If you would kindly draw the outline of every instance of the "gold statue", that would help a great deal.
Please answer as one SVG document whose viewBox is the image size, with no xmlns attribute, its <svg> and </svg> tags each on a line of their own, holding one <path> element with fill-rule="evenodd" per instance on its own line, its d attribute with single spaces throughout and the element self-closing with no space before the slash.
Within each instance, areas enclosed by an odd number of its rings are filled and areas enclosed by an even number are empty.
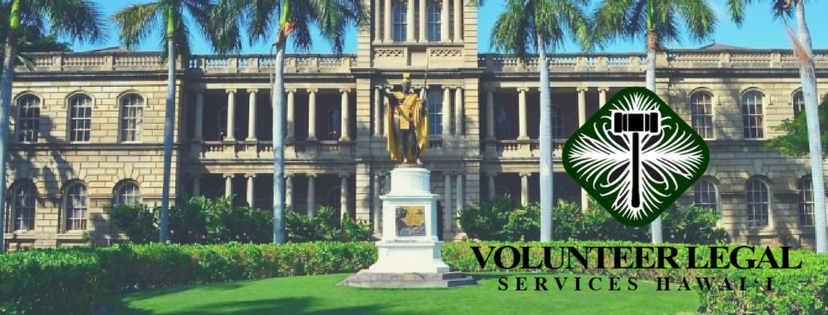
<svg viewBox="0 0 828 315">
<path fill-rule="evenodd" d="M 410 164 L 419 164 L 428 146 L 428 117 L 427 106 L 425 98 L 426 88 L 421 89 L 419 96 L 411 86 L 410 73 L 404 73 L 401 91 L 392 91 L 387 87 L 384 92 L 387 101 L 386 110 L 386 127 L 388 131 L 387 149 L 392 159 L 398 162 Z"/>
</svg>

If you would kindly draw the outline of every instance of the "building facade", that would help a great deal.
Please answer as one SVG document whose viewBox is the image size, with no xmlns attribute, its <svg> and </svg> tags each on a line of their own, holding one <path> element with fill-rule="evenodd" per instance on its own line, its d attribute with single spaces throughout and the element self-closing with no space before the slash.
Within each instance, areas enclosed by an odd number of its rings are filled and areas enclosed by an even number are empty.
<svg viewBox="0 0 828 315">
<path fill-rule="evenodd" d="M 424 163 L 431 172 L 433 192 L 440 195 L 440 229 L 443 239 L 454 239 L 460 230 L 450 219 L 465 207 L 500 194 L 510 194 L 518 203 L 538 200 L 539 79 L 537 58 L 522 60 L 511 56 L 478 53 L 477 11 L 460 0 L 366 0 L 372 13 L 370 25 L 359 28 L 355 55 L 293 55 L 286 57 L 286 204 L 294 211 L 311 214 L 317 205 L 327 204 L 380 229 L 381 196 L 389 189 L 389 172 L 395 167 L 385 150 L 384 105 L 378 90 L 400 84 L 403 72 L 411 73 L 415 88 L 427 88 L 431 139 Z M 161 203 L 166 72 L 155 53 L 117 52 L 33 54 L 36 70 L 18 69 L 14 85 L 11 156 L 8 169 L 7 248 L 48 247 L 124 241 L 108 216 L 113 204 L 124 202 Z M 720 225 L 729 232 L 734 242 L 812 247 L 814 243 L 813 208 L 808 160 L 785 157 L 764 144 L 779 133 L 772 128 L 802 112 L 802 96 L 796 59 L 788 50 L 755 50 L 713 45 L 693 50 L 672 50 L 658 54 L 657 93 L 707 140 L 712 157 L 703 179 L 681 199 L 715 209 L 723 214 Z M 274 57 L 257 55 L 219 56 L 194 56 L 179 68 L 171 195 L 235 195 L 235 203 L 270 208 L 272 192 L 272 109 L 270 97 Z M 644 85 L 645 56 L 641 54 L 552 54 L 550 59 L 555 147 L 554 198 L 585 202 L 585 194 L 560 164 L 560 152 L 566 139 L 610 98 L 623 88 Z M 828 52 L 816 51 L 820 93 L 826 93 Z"/>
</svg>

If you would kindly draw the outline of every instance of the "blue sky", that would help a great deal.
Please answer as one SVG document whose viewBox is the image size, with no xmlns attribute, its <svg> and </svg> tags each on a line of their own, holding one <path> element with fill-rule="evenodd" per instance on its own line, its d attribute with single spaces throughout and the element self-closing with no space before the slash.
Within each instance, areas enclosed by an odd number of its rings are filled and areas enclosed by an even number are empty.
<svg viewBox="0 0 828 315">
<path fill-rule="evenodd" d="M 781 48 L 786 49 L 790 47 L 790 41 L 781 20 L 773 21 L 770 12 L 770 1 L 762 1 L 749 7 L 746 20 L 741 29 L 730 21 L 724 0 L 709 0 L 719 19 L 715 34 L 711 40 L 706 42 L 696 42 L 688 38 L 679 43 L 672 43 L 668 47 L 679 48 L 693 48 L 709 44 L 713 41 L 724 44 L 752 48 Z M 828 28 L 828 19 L 824 19 L 818 12 L 828 12 L 828 1 L 806 1 L 806 16 L 812 36 L 814 49 L 828 49 L 828 35 L 820 33 Z M 492 51 L 489 45 L 489 34 L 496 18 L 503 9 L 503 1 L 487 1 L 487 5 L 480 9 L 478 18 L 479 24 L 479 51 L 484 52 Z M 150 2 L 146 0 L 95 0 L 108 16 L 130 4 Z M 644 50 L 643 41 L 617 41 L 602 50 L 608 52 L 635 52 Z M 118 35 L 114 27 L 110 27 L 108 43 L 94 45 L 73 45 L 73 50 L 80 51 L 119 45 Z M 246 44 L 242 53 L 268 53 L 269 44 L 258 43 L 252 46 Z M 208 54 L 212 52 L 201 37 L 194 39 L 194 54 Z M 348 31 L 348 38 L 345 52 L 354 52 L 356 48 L 356 28 Z M 326 42 L 315 38 L 313 53 L 330 53 L 330 47 Z M 158 40 L 154 37 L 147 41 L 136 50 L 158 50 Z M 570 42 L 556 51 L 563 52 L 577 52 L 579 48 Z"/>
</svg>

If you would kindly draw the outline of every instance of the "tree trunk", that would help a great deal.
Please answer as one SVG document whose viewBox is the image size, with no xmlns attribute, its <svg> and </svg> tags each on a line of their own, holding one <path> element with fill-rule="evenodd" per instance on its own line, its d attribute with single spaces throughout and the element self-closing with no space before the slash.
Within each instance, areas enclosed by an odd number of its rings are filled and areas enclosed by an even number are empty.
<svg viewBox="0 0 828 315">
<path fill-rule="evenodd" d="M 273 114 L 273 123 L 272 127 L 273 139 L 274 168 L 273 175 L 273 242 L 277 244 L 282 244 L 286 243 L 284 217 L 285 213 L 284 200 L 284 142 L 285 138 L 284 131 L 285 120 L 284 109 L 284 73 L 285 43 L 283 42 L 277 46 L 277 53 L 274 67 L 275 67 L 274 83 L 272 92 Z"/>
<path fill-rule="evenodd" d="M 5 219 L 6 215 L 6 178 L 7 162 L 9 154 L 8 150 L 12 89 L 14 73 L 14 63 L 16 54 L 17 32 L 19 25 L 19 0 L 13 2 L 10 18 L 11 24 L 6 40 L 6 47 L 2 71 L 2 76 L 0 76 L 0 253 L 5 252 L 6 246 L 4 234 L 7 231 Z"/>
<path fill-rule="evenodd" d="M 166 99 L 165 119 L 164 128 L 164 153 L 162 203 L 161 205 L 159 243 L 166 244 L 168 237 L 168 232 L 170 196 L 170 184 L 172 157 L 172 148 L 174 140 L 175 97 L 176 89 L 176 54 L 174 37 L 168 34 L 168 83 Z"/>
<path fill-rule="evenodd" d="M 552 155 L 554 148 L 552 130 L 552 125 L 553 121 L 551 118 L 552 111 L 550 83 L 549 80 L 549 68 L 546 55 L 544 38 L 542 34 L 537 34 L 538 45 L 540 80 L 540 135 L 539 139 L 540 151 L 540 195 L 541 217 L 541 228 L 540 241 L 545 242 L 552 240 L 553 221 L 552 214 L 554 204 L 554 195 Z"/>
<path fill-rule="evenodd" d="M 807 124 L 811 166 L 814 204 L 814 221 L 817 253 L 828 253 L 828 239 L 826 239 L 825 188 L 823 162 L 818 111 L 817 83 L 809 30 L 805 21 L 804 0 L 799 0 L 796 4 L 796 17 L 798 25 L 798 39 L 801 47 L 807 55 L 807 60 L 800 60 L 800 72 Z"/>
<path fill-rule="evenodd" d="M 656 51 L 658 40 L 657 32 L 650 30 L 647 34 L 647 59 L 646 82 L 646 88 L 655 93 L 656 89 L 655 77 L 656 75 Z M 652 237 L 652 243 L 659 244 L 663 242 L 662 233 L 662 228 L 661 215 L 651 223 Z"/>
</svg>

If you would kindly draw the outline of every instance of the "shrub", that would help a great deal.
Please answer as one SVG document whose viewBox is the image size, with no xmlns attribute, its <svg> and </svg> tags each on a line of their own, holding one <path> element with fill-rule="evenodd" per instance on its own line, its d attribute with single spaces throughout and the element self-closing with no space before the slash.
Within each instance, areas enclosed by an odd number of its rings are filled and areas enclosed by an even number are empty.
<svg viewBox="0 0 828 315">
<path fill-rule="evenodd" d="M 285 217 L 287 237 L 290 242 L 338 241 L 367 241 L 372 239 L 372 227 L 368 224 L 360 222 L 347 216 L 341 221 L 341 229 L 337 227 L 337 211 L 331 207 L 325 206 L 319 206 L 312 217 L 300 214 L 294 211 L 286 211 Z"/>
<path fill-rule="evenodd" d="M 517 208 L 512 208 L 509 196 L 501 196 L 492 201 L 483 201 L 467 210 L 463 210 L 457 218 L 463 230 L 471 237 L 488 241 L 514 241 L 539 239 L 540 219 L 540 206 L 536 203 L 521 206 Z M 592 201 L 593 209 L 584 212 L 577 203 L 560 200 L 553 208 L 553 239 L 566 240 L 610 240 L 646 242 L 650 240 L 650 226 L 631 227 L 618 222 L 596 202 Z M 714 244 L 728 242 L 729 238 L 725 230 L 715 227 L 720 215 L 713 210 L 699 208 L 695 206 L 679 206 L 671 205 L 662 216 L 664 236 L 666 242 L 701 244 Z"/>
<path fill-rule="evenodd" d="M 157 226 L 159 221 L 157 215 L 160 211 L 159 208 L 151 209 L 145 204 L 135 203 L 137 204 L 118 204 L 112 210 L 112 219 L 116 225 L 122 231 L 128 236 L 130 241 L 137 244 L 148 244 L 158 239 L 159 233 Z"/>
</svg>

